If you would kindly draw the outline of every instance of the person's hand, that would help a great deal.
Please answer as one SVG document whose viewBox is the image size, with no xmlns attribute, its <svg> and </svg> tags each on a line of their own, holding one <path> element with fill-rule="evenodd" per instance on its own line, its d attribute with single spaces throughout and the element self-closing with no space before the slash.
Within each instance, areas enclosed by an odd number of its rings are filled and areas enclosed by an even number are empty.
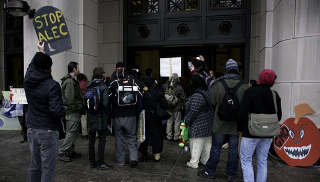
<svg viewBox="0 0 320 182">
<path fill-rule="evenodd" d="M 205 61 L 204 57 L 201 55 L 199 56 L 201 61 Z"/>
<path fill-rule="evenodd" d="M 44 42 L 38 41 L 37 45 L 37 49 L 38 48 L 40 52 L 44 53 Z"/>
<path fill-rule="evenodd" d="M 194 65 L 192 63 L 191 67 L 189 67 L 191 73 L 194 69 Z"/>
</svg>

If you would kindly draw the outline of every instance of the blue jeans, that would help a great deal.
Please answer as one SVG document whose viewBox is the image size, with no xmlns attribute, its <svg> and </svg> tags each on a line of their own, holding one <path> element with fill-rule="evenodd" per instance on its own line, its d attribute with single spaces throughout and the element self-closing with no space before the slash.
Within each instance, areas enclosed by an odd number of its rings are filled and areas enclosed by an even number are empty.
<svg viewBox="0 0 320 182">
<path fill-rule="evenodd" d="M 54 180 L 55 170 L 58 151 L 59 132 L 51 130 L 39 129 L 28 128 L 28 132 L 27 133 L 31 156 L 31 161 L 29 166 L 28 177 L 28 182 L 38 182 L 42 181 L 49 182 L 53 182 Z"/>
<path fill-rule="evenodd" d="M 216 169 L 218 162 L 219 164 L 220 153 L 224 140 L 226 136 L 225 134 L 214 134 L 213 132 L 212 139 L 212 146 L 210 152 L 210 156 L 207 162 L 205 167 L 205 171 L 210 175 L 216 176 L 215 175 Z M 238 152 L 238 148 L 239 136 L 237 135 L 228 135 L 229 137 L 228 144 L 229 142 L 228 155 L 228 160 L 226 168 L 226 175 L 230 177 L 235 177 L 238 169 L 238 159 L 239 161 Z"/>
<path fill-rule="evenodd" d="M 267 163 L 268 153 L 272 142 L 272 138 L 247 138 L 243 137 L 241 141 L 240 155 L 241 157 L 241 164 L 243 173 L 243 177 L 245 182 L 254 182 L 254 172 L 252 164 L 252 156 L 255 151 L 256 151 L 257 161 L 257 172 L 256 181 L 259 182 L 265 182 L 267 179 Z"/>
</svg>

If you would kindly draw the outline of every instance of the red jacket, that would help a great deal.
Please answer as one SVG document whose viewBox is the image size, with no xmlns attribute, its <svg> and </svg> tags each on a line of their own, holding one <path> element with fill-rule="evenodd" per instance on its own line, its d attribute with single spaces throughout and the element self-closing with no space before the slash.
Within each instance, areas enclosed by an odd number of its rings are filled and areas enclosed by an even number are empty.
<svg viewBox="0 0 320 182">
<path fill-rule="evenodd" d="M 82 97 L 83 98 L 86 88 L 86 87 L 89 82 L 90 81 L 83 80 L 79 82 L 80 86 L 81 93 Z"/>
</svg>

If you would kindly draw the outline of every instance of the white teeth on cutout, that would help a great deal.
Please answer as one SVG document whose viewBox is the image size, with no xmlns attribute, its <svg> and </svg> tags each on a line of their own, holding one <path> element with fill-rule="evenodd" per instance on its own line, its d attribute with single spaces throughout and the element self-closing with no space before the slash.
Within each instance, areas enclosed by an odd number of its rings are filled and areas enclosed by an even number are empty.
<svg viewBox="0 0 320 182">
<path fill-rule="evenodd" d="M 309 153 L 311 148 L 311 144 L 307 146 L 297 147 L 285 147 L 284 145 L 284 150 L 285 152 L 290 158 L 295 159 L 303 159 L 307 156 L 308 156 Z"/>
</svg>

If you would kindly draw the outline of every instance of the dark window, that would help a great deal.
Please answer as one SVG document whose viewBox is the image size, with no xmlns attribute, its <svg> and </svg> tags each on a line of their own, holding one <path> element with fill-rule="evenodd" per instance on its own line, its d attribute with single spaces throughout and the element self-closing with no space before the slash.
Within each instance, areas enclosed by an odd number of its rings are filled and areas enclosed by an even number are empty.
<svg viewBox="0 0 320 182">
<path fill-rule="evenodd" d="M 190 11 L 195 11 L 199 10 L 199 0 L 169 0 L 168 3 L 168 11 L 171 12 Z"/>
<path fill-rule="evenodd" d="M 148 14 L 158 14 L 159 12 L 159 0 L 131 0 L 131 3 L 128 5 L 132 6 L 128 9 L 131 11 L 130 14 L 132 16 Z"/>
<path fill-rule="evenodd" d="M 237 8 L 243 8 L 244 2 L 243 0 L 210 0 L 210 6 L 209 6 L 211 10 L 220 9 Z"/>
</svg>

